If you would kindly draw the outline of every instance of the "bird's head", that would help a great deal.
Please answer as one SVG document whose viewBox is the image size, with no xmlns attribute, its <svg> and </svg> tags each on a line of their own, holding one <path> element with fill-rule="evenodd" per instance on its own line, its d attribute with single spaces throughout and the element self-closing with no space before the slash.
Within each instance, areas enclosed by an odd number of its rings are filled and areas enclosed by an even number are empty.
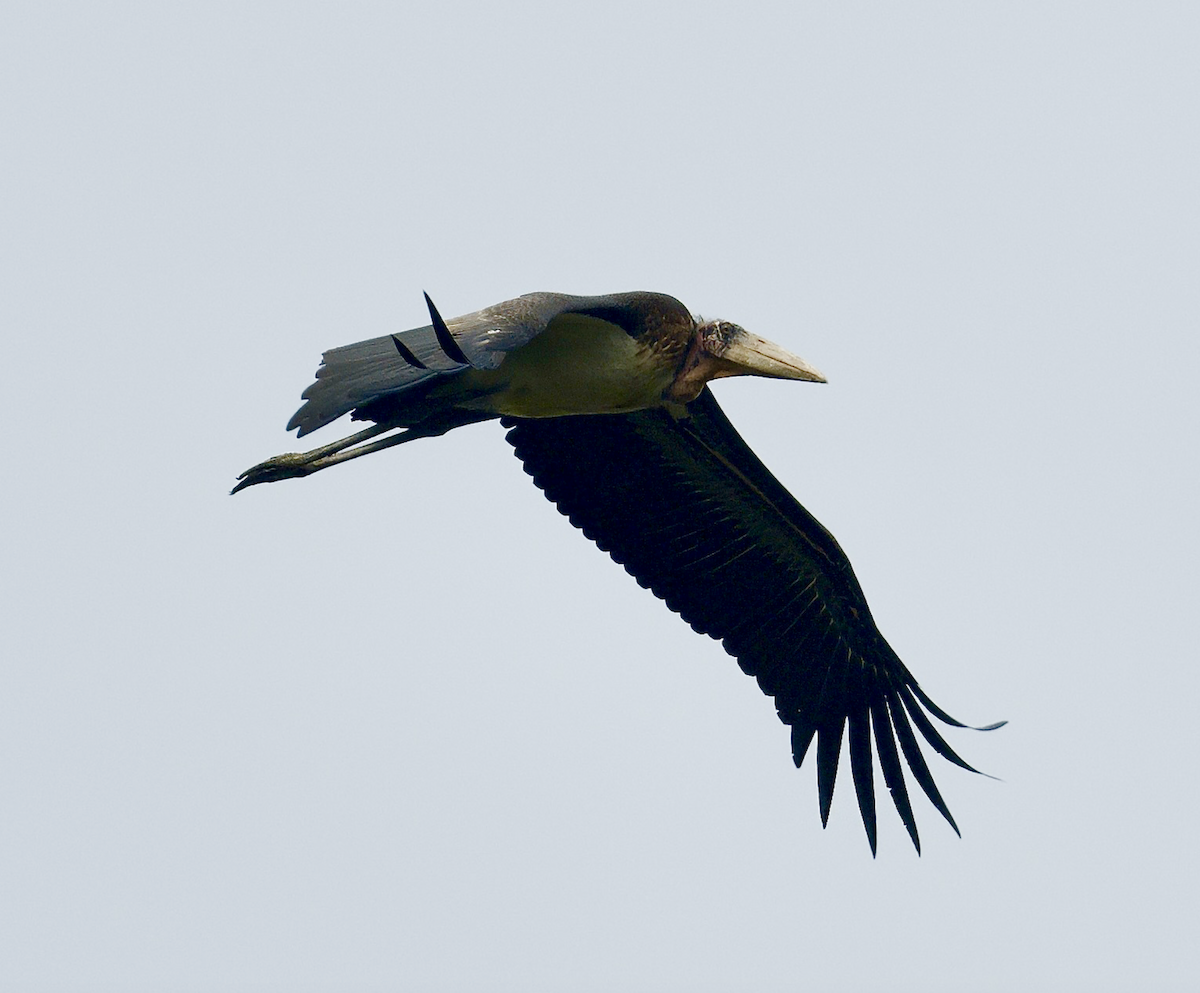
<svg viewBox="0 0 1200 993">
<path fill-rule="evenodd" d="M 715 320 L 697 322 L 686 358 L 667 393 L 668 399 L 684 403 L 693 401 L 709 381 L 717 378 L 747 375 L 825 383 L 826 379 L 817 369 L 801 358 L 731 322 Z"/>
</svg>

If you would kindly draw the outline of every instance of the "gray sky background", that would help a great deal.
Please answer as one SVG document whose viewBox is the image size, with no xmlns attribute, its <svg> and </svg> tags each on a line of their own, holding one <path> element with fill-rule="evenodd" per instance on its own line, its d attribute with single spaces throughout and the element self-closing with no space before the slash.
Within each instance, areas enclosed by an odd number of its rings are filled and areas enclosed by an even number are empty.
<svg viewBox="0 0 1200 993">
<path fill-rule="evenodd" d="M 6 415 L 0 717 L 0 988 L 15 990 L 1193 990 L 1197 981 L 1197 504 L 1200 16 L 1190 4 L 500 6 L 462 5 L 21 5 L 0 13 L 0 311 Z M 539 288 L 588 293 L 658 289 L 792 348 L 827 373 L 831 385 L 723 381 L 716 395 L 755 451 L 848 550 L 883 631 L 933 698 L 967 722 L 1011 721 L 1002 732 L 955 732 L 951 744 L 1002 783 L 934 766 L 964 839 L 919 805 L 925 855 L 916 858 L 894 813 L 881 808 L 880 857 L 871 861 L 848 780 L 841 781 L 828 831 L 820 830 L 813 767 L 796 772 L 772 705 L 715 642 L 697 636 L 570 527 L 528 481 L 495 424 L 472 427 L 298 481 L 226 496 L 238 471 L 298 444 L 282 431 L 325 348 L 423 323 L 422 289 L 450 316 Z"/>
</svg>

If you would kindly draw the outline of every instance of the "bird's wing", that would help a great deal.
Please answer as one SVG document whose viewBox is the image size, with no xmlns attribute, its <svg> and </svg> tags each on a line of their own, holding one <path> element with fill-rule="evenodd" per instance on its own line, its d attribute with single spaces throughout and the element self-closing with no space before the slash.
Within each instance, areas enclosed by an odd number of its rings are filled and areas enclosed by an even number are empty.
<svg viewBox="0 0 1200 993">
<path fill-rule="evenodd" d="M 973 772 L 936 731 L 925 711 L 955 726 L 963 726 L 934 705 L 878 631 L 847 558 L 835 540 L 770 473 L 735 431 L 707 387 L 680 420 L 661 408 L 622 415 L 590 415 L 537 420 L 505 418 L 509 440 L 533 480 L 577 527 L 698 631 L 716 638 L 776 703 L 781 720 L 792 728 L 793 757 L 799 767 L 815 735 L 821 818 L 827 822 L 844 730 L 848 727 L 851 769 L 861 813 L 873 853 L 877 847 L 871 727 L 884 781 L 918 852 L 919 838 L 899 756 L 903 755 L 915 779 L 954 829 L 958 829 L 931 776 L 913 728 L 942 756 Z"/>
<path fill-rule="evenodd" d="M 555 318 L 567 313 L 586 314 L 615 324 L 636 337 L 664 310 L 687 315 L 686 307 L 670 296 L 646 292 L 583 296 L 544 292 L 527 294 L 445 322 L 440 328 L 436 323 L 363 341 L 325 351 L 314 382 L 301 394 L 305 402 L 288 422 L 287 430 L 297 429 L 301 437 L 353 410 L 369 407 L 372 403 L 432 384 L 440 377 L 457 375 L 468 369 L 494 369 L 502 363 L 505 354 L 523 346 L 547 329 Z"/>
</svg>

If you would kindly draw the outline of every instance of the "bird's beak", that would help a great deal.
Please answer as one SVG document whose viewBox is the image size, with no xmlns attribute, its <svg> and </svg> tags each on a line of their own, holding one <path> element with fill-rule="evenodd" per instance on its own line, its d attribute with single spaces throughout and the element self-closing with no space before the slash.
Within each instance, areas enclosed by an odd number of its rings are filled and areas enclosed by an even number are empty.
<svg viewBox="0 0 1200 993">
<path fill-rule="evenodd" d="M 823 383 L 828 382 L 821 372 L 801 358 L 773 343 L 741 329 L 727 341 L 719 357 L 717 370 L 712 379 L 727 376 L 746 375 Z"/>
</svg>

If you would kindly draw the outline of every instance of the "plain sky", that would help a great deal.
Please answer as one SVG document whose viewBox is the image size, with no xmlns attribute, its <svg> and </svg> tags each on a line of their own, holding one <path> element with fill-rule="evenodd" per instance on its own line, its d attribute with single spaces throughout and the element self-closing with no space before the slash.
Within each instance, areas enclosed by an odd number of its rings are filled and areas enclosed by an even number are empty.
<svg viewBox="0 0 1200 993">
<path fill-rule="evenodd" d="M 5 4 L 0 12 L 0 385 L 7 425 L 0 569 L 0 990 L 831 991 L 1186 990 L 1200 982 L 1196 767 L 1200 351 L 1200 18 L 1193 4 Z M 922 801 L 923 857 L 887 808 L 872 861 L 847 780 L 822 832 L 812 766 L 797 772 L 772 705 L 716 643 L 695 634 L 568 525 L 532 486 L 493 423 L 229 499 L 236 473 L 297 443 L 282 431 L 325 348 L 425 323 L 422 289 L 450 316 L 534 290 L 594 293 L 654 289 L 776 341 L 823 369 L 830 385 L 723 381 L 715 393 L 749 444 L 848 551 L 883 631 L 931 696 L 964 721 L 1011 721 L 995 733 L 954 732 L 951 744 L 997 781 L 934 765 L 963 840 Z"/>
</svg>

